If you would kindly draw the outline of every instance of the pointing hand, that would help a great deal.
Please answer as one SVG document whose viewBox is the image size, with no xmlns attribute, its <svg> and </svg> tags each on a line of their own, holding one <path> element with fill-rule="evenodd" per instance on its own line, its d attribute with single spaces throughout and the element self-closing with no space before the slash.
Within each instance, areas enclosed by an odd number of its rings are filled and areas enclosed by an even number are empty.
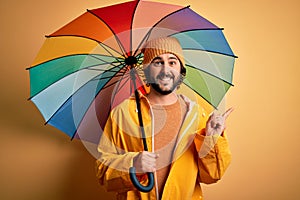
<svg viewBox="0 0 300 200">
<path fill-rule="evenodd" d="M 210 136 L 216 134 L 221 135 L 225 128 L 225 121 L 227 118 L 231 113 L 231 112 L 235 109 L 231 108 L 226 111 L 226 112 L 221 115 L 216 114 L 214 113 L 210 116 L 206 124 L 206 130 L 205 128 L 206 136 Z"/>
</svg>

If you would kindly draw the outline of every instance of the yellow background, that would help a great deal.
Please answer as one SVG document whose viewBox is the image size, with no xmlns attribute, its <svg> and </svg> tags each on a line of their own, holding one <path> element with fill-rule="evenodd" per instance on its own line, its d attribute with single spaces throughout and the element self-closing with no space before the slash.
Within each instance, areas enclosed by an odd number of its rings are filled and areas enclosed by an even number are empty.
<svg viewBox="0 0 300 200">
<path fill-rule="evenodd" d="M 238 58 L 235 65 L 234 82 L 235 86 L 229 91 L 226 101 L 227 106 L 236 108 L 227 121 L 228 131 L 233 157 L 232 163 L 224 177 L 219 183 L 207 186 L 203 185 L 204 194 L 207 200 L 225 199 L 232 200 L 272 199 L 273 200 L 300 199 L 299 189 L 300 181 L 300 165 L 299 96 L 299 79 L 300 69 L 298 61 L 299 57 L 300 16 L 298 0 L 273 1 L 269 0 L 254 0 L 250 1 L 232 0 L 202 0 L 196 1 L 178 0 L 173 2 L 185 5 L 191 4 L 193 8 L 214 23 L 225 28 L 224 32 Z M 94 159 L 85 149 L 79 141 L 70 142 L 68 137 L 51 126 L 45 126 L 42 117 L 32 102 L 28 101 L 29 93 L 29 75 L 25 68 L 30 66 L 44 40 L 43 36 L 53 32 L 86 10 L 121 1 L 101 0 L 29 0 L 23 1 L 1 0 L 0 5 L 1 79 L 0 157 L 0 199 L 44 200 L 83 199 L 109 199 L 113 196 L 105 192 L 97 183 L 94 171 Z"/>
</svg>

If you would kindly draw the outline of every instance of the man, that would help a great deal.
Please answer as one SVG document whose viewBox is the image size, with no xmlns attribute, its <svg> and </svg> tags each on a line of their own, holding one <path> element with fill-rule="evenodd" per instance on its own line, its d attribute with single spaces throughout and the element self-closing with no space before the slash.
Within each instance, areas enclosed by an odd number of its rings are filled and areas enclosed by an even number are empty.
<svg viewBox="0 0 300 200">
<path fill-rule="evenodd" d="M 117 199 L 140 199 L 144 200 L 153 199 L 168 199 L 175 200 L 202 199 L 200 183 L 215 183 L 221 178 L 230 162 L 231 157 L 226 136 L 224 132 L 225 126 L 225 120 L 232 110 L 230 109 L 222 115 L 213 114 L 209 116 L 201 107 L 182 95 L 176 94 L 176 90 L 180 85 L 186 73 L 181 46 L 176 38 L 166 37 L 168 38 L 158 38 L 147 42 L 142 51 L 144 55 L 143 66 L 147 84 L 150 88 L 150 92 L 146 95 L 140 94 L 141 105 L 147 144 L 149 151 L 144 151 L 139 129 L 135 98 L 133 97 L 123 102 L 112 111 L 108 120 L 98 148 L 101 157 L 96 162 L 97 176 L 101 184 L 105 186 L 108 191 L 113 191 L 117 193 Z M 147 181 L 146 172 L 155 172 L 155 187 L 148 193 L 139 192 L 131 183 L 128 172 L 133 165 L 136 169 L 138 178 L 144 185 Z"/>
</svg>

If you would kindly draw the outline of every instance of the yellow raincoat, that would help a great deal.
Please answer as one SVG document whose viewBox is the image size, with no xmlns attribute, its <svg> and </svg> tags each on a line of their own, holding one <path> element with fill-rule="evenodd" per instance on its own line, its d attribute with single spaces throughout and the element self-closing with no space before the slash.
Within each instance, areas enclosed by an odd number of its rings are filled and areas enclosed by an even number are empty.
<svg viewBox="0 0 300 200">
<path fill-rule="evenodd" d="M 163 194 L 161 200 L 176 200 L 203 199 L 200 183 L 204 183 L 208 184 L 217 182 L 223 175 L 231 160 L 231 155 L 229 149 L 228 142 L 225 135 L 219 136 L 204 136 L 204 130 L 208 116 L 199 106 L 183 96 L 178 96 L 184 99 L 187 105 L 188 109 L 185 119 L 180 130 L 168 178 L 165 184 Z M 139 152 L 143 151 L 143 145 L 138 124 L 138 119 L 136 111 L 136 105 L 135 98 L 132 97 L 119 105 L 111 112 L 99 144 L 98 149 L 100 157 L 96 162 L 96 174 L 100 184 L 104 185 L 107 191 L 116 192 L 118 200 L 124 199 L 159 200 L 156 187 L 148 193 L 139 192 L 132 184 L 129 175 L 129 168 L 133 166 L 133 159 Z M 141 95 L 141 107 L 143 119 L 147 140 L 147 144 L 149 151 L 154 151 L 152 115 L 152 111 L 147 98 Z M 147 183 L 147 175 L 137 175 L 142 183 Z"/>
</svg>

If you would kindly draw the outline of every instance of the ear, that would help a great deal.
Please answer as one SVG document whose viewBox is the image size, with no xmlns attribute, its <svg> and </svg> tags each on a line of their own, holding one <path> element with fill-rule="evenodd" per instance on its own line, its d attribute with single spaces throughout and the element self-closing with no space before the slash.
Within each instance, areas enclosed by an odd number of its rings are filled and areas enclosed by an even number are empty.
<svg viewBox="0 0 300 200">
<path fill-rule="evenodd" d="M 183 77 L 183 79 L 186 75 L 186 68 L 184 67 L 183 66 L 181 62 L 180 61 L 181 67 L 181 68 L 180 72 Z"/>
</svg>

